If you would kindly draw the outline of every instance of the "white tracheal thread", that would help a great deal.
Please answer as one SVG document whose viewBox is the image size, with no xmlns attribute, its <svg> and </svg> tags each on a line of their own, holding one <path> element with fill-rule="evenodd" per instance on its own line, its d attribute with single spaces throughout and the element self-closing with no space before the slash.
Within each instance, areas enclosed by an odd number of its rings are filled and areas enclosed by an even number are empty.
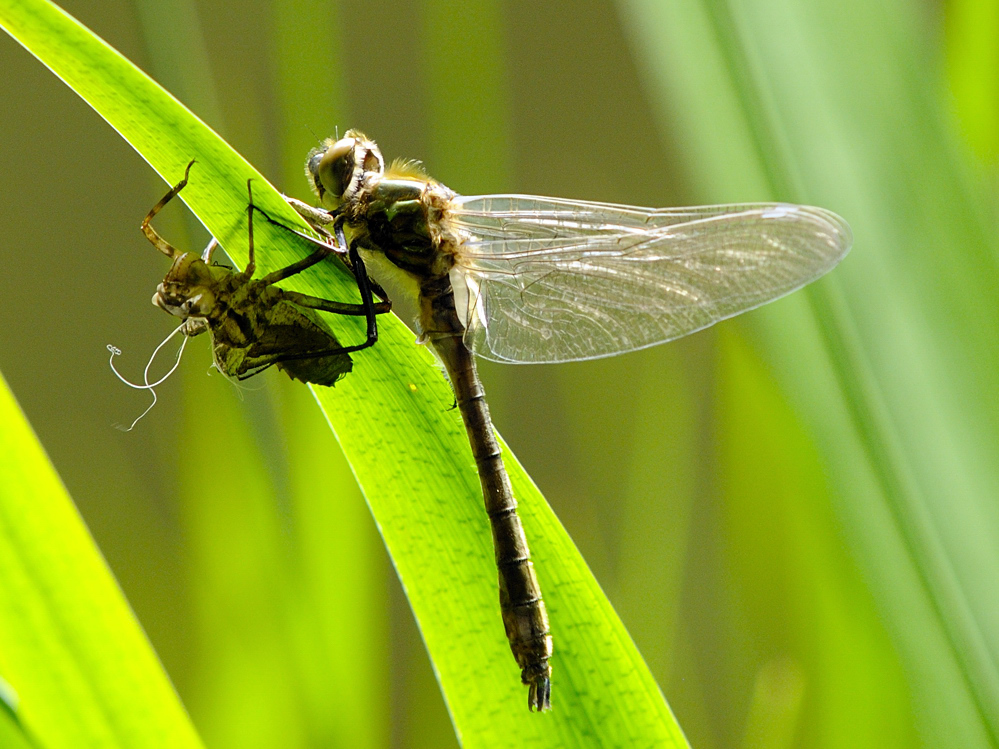
<svg viewBox="0 0 999 749">
<path fill-rule="evenodd" d="M 152 393 L 153 399 L 152 403 L 126 428 L 120 425 L 114 425 L 122 431 L 131 431 L 135 426 L 156 404 L 158 397 L 154 389 L 168 379 L 178 367 L 187 342 L 188 337 L 184 335 L 182 343 L 177 353 L 175 362 L 168 372 L 160 379 L 154 383 L 149 383 L 149 375 L 150 369 L 159 351 L 182 329 L 183 325 L 180 325 L 171 332 L 154 350 L 144 370 L 143 375 L 144 384 L 140 385 L 131 382 L 122 376 L 116 368 L 113 361 L 116 356 L 121 354 L 121 350 L 110 344 L 106 347 L 111 353 L 109 364 L 115 375 L 124 383 L 133 388 L 141 390 L 148 390 Z"/>
<path fill-rule="evenodd" d="M 254 387 L 245 384 L 237 378 L 229 375 L 220 369 L 217 363 L 213 361 L 208 368 L 207 375 L 212 377 L 212 369 L 224 378 L 234 389 L 236 395 L 240 402 L 245 402 L 245 392 L 255 392 L 266 388 L 266 383 L 262 381 Z"/>
</svg>

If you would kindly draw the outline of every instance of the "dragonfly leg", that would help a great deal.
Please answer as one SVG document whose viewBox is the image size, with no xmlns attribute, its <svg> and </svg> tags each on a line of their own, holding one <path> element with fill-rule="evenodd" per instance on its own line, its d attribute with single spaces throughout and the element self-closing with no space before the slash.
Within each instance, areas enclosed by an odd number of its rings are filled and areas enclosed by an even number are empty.
<svg viewBox="0 0 999 749">
<path fill-rule="evenodd" d="M 315 224 L 311 221 L 311 217 L 304 217 L 314 231 L 319 234 L 321 238 L 314 237 L 284 223 L 270 216 L 265 209 L 253 204 L 251 208 L 261 214 L 268 222 L 285 230 L 297 236 L 311 244 L 328 248 L 330 252 L 345 256 L 347 250 L 346 245 L 340 246 L 336 244 L 335 237 L 326 230 L 322 224 Z M 335 219 L 330 218 L 329 223 Z"/>
<path fill-rule="evenodd" d="M 388 302 L 374 302 L 363 263 L 355 245 L 349 249 L 351 260 L 358 272 L 356 276 L 362 300 L 360 305 L 341 303 L 289 291 L 283 291 L 284 297 L 289 301 L 304 307 L 321 310 L 337 314 L 363 316 L 367 319 L 367 336 L 363 343 L 333 349 L 323 354 L 348 353 L 362 350 L 371 346 L 377 341 L 377 328 L 376 315 L 390 311 L 392 305 Z M 342 240 L 342 229 L 338 229 Z M 302 358 L 297 355 L 289 358 Z"/>
<path fill-rule="evenodd" d="M 313 227 L 330 241 L 325 241 L 315 238 L 275 220 L 263 209 L 253 204 L 251 197 L 250 209 L 260 212 L 267 221 L 288 231 L 316 246 L 316 250 L 307 257 L 258 279 L 263 284 L 270 285 L 302 272 L 333 254 L 340 256 L 346 251 L 346 244 L 342 248 L 333 242 L 334 238 L 320 226 Z M 327 301 L 296 293 L 297 298 L 293 300 L 298 304 L 339 314 L 350 315 L 367 314 L 365 306 Z M 377 313 L 387 312 L 391 308 L 385 303 L 375 304 Z M 328 306 L 323 306 L 314 302 L 325 302 Z M 310 299 L 312 303 L 305 302 Z"/>
<path fill-rule="evenodd" d="M 289 204 L 293 208 L 317 231 L 323 231 L 321 227 L 334 223 L 338 217 L 325 209 L 315 207 L 284 194 L 285 199 Z"/>
<path fill-rule="evenodd" d="M 141 223 L 141 229 L 148 240 L 161 252 L 171 258 L 175 258 L 183 254 L 159 235 L 151 225 L 151 221 L 165 206 L 171 200 L 187 185 L 190 169 L 196 161 L 192 160 L 187 165 L 183 179 L 171 188 L 163 198 L 150 210 Z"/>
<path fill-rule="evenodd" d="M 274 272 L 260 279 L 264 283 L 273 283 L 295 274 L 319 262 L 333 252 L 342 253 L 346 247 L 349 262 L 357 283 L 362 302 L 358 305 L 335 302 L 292 292 L 285 292 L 286 297 L 291 301 L 302 306 L 345 315 L 364 315 L 367 321 L 366 338 L 364 343 L 342 348 L 341 353 L 348 353 L 370 347 L 377 342 L 377 315 L 390 311 L 390 302 L 374 302 L 372 287 L 355 242 L 347 243 L 343 227 L 344 216 L 309 206 L 292 198 L 285 196 L 290 205 L 298 211 L 314 229 L 328 235 L 323 226 L 333 223 L 335 243 L 327 243 L 285 225 L 269 216 L 267 212 L 253 204 L 251 195 L 249 210 L 251 215 L 254 210 L 259 211 L 268 221 L 285 229 L 319 247 L 312 255 L 285 268 Z"/>
<path fill-rule="evenodd" d="M 311 206 L 288 196 L 284 196 L 285 200 L 295 209 L 310 226 L 316 232 L 329 242 L 342 260 L 346 263 L 349 258 L 349 251 L 343 234 L 342 227 L 336 237 L 323 227 L 343 221 L 340 213 Z M 305 234 L 272 218 L 262 209 L 257 206 L 257 210 L 263 214 L 267 220 L 313 243 L 318 242 L 315 238 Z M 378 283 L 368 278 L 368 285 L 372 292 L 386 300 L 387 295 Z M 354 267 L 350 267 L 352 272 L 356 273 Z"/>
<path fill-rule="evenodd" d="M 268 274 L 260 279 L 261 284 L 269 285 L 280 281 L 297 274 L 317 264 L 328 257 L 336 251 L 331 247 L 326 245 L 322 245 L 310 255 L 283 268 Z"/>
<path fill-rule="evenodd" d="M 359 254 L 356 240 L 349 243 L 348 256 L 350 260 L 358 286 L 366 316 L 367 324 L 367 332 L 365 344 L 361 348 L 372 346 L 377 342 L 377 321 L 375 305 L 370 284 L 364 263 Z M 338 242 L 342 246 L 346 245 L 346 240 L 343 228 L 343 216 L 338 216 L 334 226 L 334 232 Z"/>
<path fill-rule="evenodd" d="M 282 228 L 319 248 L 306 258 L 259 279 L 262 283 L 271 284 L 296 274 L 321 261 L 331 254 L 335 254 L 342 260 L 344 255 L 348 254 L 346 243 L 338 244 L 336 238 L 328 232 L 319 224 L 312 224 L 311 215 L 306 217 L 313 229 L 322 235 L 326 241 L 318 239 L 274 219 L 263 209 L 253 204 L 252 208 L 259 212 L 271 223 Z M 334 220 L 326 211 L 321 212 L 328 217 L 330 222 Z M 341 314 L 356 314 L 342 311 Z M 290 202 L 294 199 L 286 198 Z"/>
<path fill-rule="evenodd" d="M 255 269 L 255 257 L 253 227 L 253 212 L 254 206 L 252 196 L 252 179 L 247 179 L 247 189 L 249 200 L 247 211 L 248 219 L 248 260 L 247 264 L 240 275 L 246 280 L 252 279 Z"/>
<path fill-rule="evenodd" d="M 288 300 L 299 306 L 347 316 L 367 316 L 368 310 L 366 306 L 362 304 L 343 303 L 282 289 L 282 296 Z M 375 314 L 383 314 L 391 311 L 391 303 L 386 301 L 373 303 Z"/>
</svg>

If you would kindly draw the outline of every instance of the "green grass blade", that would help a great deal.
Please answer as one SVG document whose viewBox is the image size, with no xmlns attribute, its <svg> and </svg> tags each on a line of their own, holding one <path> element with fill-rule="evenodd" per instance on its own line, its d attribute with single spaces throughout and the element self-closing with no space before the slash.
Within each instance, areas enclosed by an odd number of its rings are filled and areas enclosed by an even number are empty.
<svg viewBox="0 0 999 749">
<path fill-rule="evenodd" d="M 0 379 L 0 630 L 0 673 L 17 693 L 17 709 L 1 720 L 0 736 L 18 724 L 43 747 L 197 747 L 202 746 L 166 676 L 53 469 L 4 382 Z"/>
<path fill-rule="evenodd" d="M 999 610 L 994 605 L 999 555 L 999 453 L 999 413 L 994 395 L 999 387 L 996 239 L 935 83 L 942 79 L 919 3 L 815 2 L 690 3 L 676 6 L 637 0 L 621 3 L 648 71 L 649 89 L 666 122 L 676 125 L 694 155 L 704 201 L 775 198 L 826 205 L 849 219 L 857 244 L 840 269 L 805 292 L 753 316 L 767 360 L 819 446 L 838 515 L 861 563 L 906 670 L 916 725 L 929 746 L 999 746 Z"/>
<path fill-rule="evenodd" d="M 299 531 L 299 584 L 305 588 L 314 607 L 305 613 L 311 622 L 322 622 L 323 641 L 298 643 L 302 670 L 311 669 L 309 682 L 319 684 L 311 717 L 335 739 L 330 745 L 366 747 L 389 746 L 391 733 L 389 666 L 390 649 L 386 581 L 389 568 L 383 547 L 348 466 L 316 405 L 311 393 L 288 382 L 283 394 L 287 450 L 295 458 L 290 465 L 290 490 L 295 523 Z M 342 617 L 344 607 L 352 612 L 350 617 Z M 326 466 L 319 476 L 314 465 Z M 349 652 L 341 643 L 352 642 Z"/>
<path fill-rule="evenodd" d="M 752 621 L 751 629 L 762 641 L 766 660 L 759 667 L 747 722 L 745 747 L 765 745 L 762 736 L 771 735 L 785 723 L 784 737 L 797 737 L 792 746 L 905 748 L 916 744 L 905 674 L 861 573 L 844 546 L 824 478 L 823 463 L 815 445 L 758 355 L 736 335 L 720 335 L 718 431 L 720 448 L 719 483 L 726 500 L 723 523 L 733 559 L 742 562 L 733 566 L 745 617 Z M 797 702 L 795 715 L 787 709 Z"/>
<path fill-rule="evenodd" d="M 433 0 L 423 5 L 423 32 L 419 37 L 424 47 L 431 133 L 428 156 L 435 165 L 434 172 L 444 184 L 464 184 L 466 192 L 482 194 L 502 191 L 508 187 L 511 169 L 510 104 L 507 93 L 508 73 L 504 56 L 503 9 L 497 0 Z M 467 106 L 470 91 L 475 91 L 475 106 Z"/>
<path fill-rule="evenodd" d="M 953 96 L 953 102 L 965 139 L 984 164 L 994 170 L 999 159 L 999 63 L 999 4 L 978 2 L 974 0 L 955 0 L 948 4 L 945 22 L 948 83 Z"/>
<path fill-rule="evenodd" d="M 37 747 L 37 743 L 32 739 L 22 722 L 18 713 L 18 701 L 17 694 L 7 682 L 0 678 L 0 746 L 6 747 L 10 749 L 27 749 Z"/>
<path fill-rule="evenodd" d="M 413 345 L 412 334 L 396 321 L 384 320 L 377 348 L 356 356 L 355 372 L 334 389 L 322 389 L 316 394 L 360 484 L 400 576 L 430 652 L 458 732 L 465 746 L 686 745 L 660 692 L 624 628 L 573 545 L 529 478 L 507 450 L 507 461 L 546 596 L 556 640 L 551 715 L 530 715 L 526 709 L 526 694 L 502 633 L 488 523 L 482 510 L 478 480 L 452 396 L 427 350 Z M 104 116 L 170 183 L 177 180 L 191 157 L 199 160 L 183 199 L 238 262 L 246 258 L 246 178 L 256 177 L 254 198 L 270 214 L 292 223 L 298 218 L 240 156 L 141 72 L 51 4 L 7 1 L 0 8 L 0 23 Z M 261 272 L 283 266 L 307 249 L 280 230 L 258 222 Z M 350 279 L 329 265 L 288 287 L 337 299 L 352 299 Z M 360 324 L 337 322 L 342 341 L 361 337 Z"/>
<path fill-rule="evenodd" d="M 272 414 L 243 402 L 216 377 L 204 377 L 207 361 L 185 367 L 185 423 L 190 434 L 210 423 L 217 445 L 186 458 L 179 493 L 193 593 L 195 673 L 184 698 L 207 744 L 213 747 L 333 746 L 378 747 L 389 743 L 387 660 L 386 623 L 378 614 L 384 607 L 384 551 L 347 466 L 309 390 L 275 378 L 271 392 L 280 389 L 288 428 L 275 430 Z"/>
</svg>

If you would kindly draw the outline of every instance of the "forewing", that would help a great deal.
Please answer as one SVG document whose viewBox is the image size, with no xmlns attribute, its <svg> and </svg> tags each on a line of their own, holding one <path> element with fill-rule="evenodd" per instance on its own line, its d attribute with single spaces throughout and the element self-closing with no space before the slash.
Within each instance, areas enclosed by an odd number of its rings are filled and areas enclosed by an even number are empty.
<svg viewBox="0 0 999 749">
<path fill-rule="evenodd" d="M 792 292 L 830 270 L 848 252 L 852 239 L 849 227 L 838 215 L 820 208 L 787 204 L 754 204 L 658 209 L 513 195 L 456 198 L 451 226 L 465 238 L 453 273 L 457 289 L 468 286 L 465 341 L 480 356 L 502 362 L 541 363 L 586 360 L 630 351 L 678 338 Z"/>
</svg>

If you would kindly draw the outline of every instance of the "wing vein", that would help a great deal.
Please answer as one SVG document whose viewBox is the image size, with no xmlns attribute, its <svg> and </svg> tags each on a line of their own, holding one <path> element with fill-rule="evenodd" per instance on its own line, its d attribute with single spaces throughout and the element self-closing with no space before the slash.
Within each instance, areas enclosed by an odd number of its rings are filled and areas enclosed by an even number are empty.
<svg viewBox="0 0 999 749">
<path fill-rule="evenodd" d="M 659 209 L 516 195 L 456 197 L 449 228 L 463 239 L 453 272 L 475 292 L 465 310 L 466 340 L 477 354 L 497 361 L 535 363 L 591 359 L 638 349 L 680 337 L 794 291 L 833 268 L 849 250 L 852 238 L 848 224 L 835 214 L 820 208 L 775 203 Z"/>
</svg>

